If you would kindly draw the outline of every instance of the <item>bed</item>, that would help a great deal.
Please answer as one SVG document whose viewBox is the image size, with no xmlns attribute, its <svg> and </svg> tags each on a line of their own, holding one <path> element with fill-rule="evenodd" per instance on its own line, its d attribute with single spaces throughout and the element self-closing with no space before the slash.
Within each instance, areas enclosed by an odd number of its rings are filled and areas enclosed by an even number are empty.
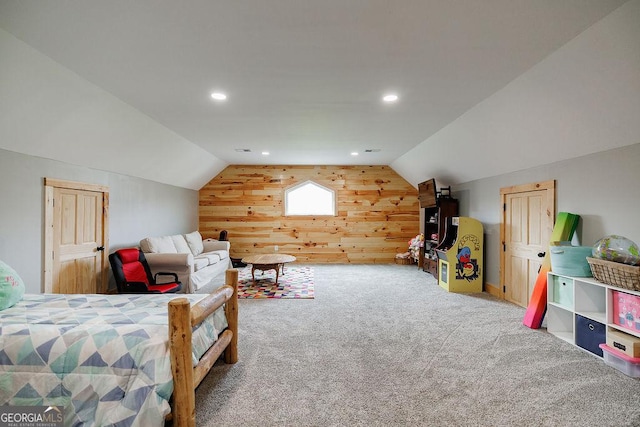
<svg viewBox="0 0 640 427">
<path fill-rule="evenodd" d="M 162 426 L 168 419 L 178 426 L 195 426 L 195 389 L 223 353 L 226 363 L 235 363 L 237 359 L 237 270 L 227 270 L 225 285 L 208 295 L 156 295 L 144 294 L 112 295 L 88 295 L 36 294 L 26 295 L 13 307 L 0 311 L 0 405 L 21 406 L 64 406 L 64 425 Z"/>
</svg>

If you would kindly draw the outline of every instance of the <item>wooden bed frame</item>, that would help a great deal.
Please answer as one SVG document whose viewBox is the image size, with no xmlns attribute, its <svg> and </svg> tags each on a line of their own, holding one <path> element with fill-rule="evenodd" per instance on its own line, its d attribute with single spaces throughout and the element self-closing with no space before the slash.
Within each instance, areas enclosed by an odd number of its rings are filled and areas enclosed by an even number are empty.
<svg viewBox="0 0 640 427">
<path fill-rule="evenodd" d="M 230 269 L 225 272 L 225 285 L 210 294 L 192 307 L 186 298 L 178 298 L 170 301 L 168 310 L 169 316 L 169 339 L 174 389 L 172 399 L 172 413 L 168 415 L 167 420 L 172 420 L 174 426 L 195 426 L 195 390 L 224 351 L 225 362 L 231 364 L 236 363 L 238 359 L 237 347 L 238 315 L 238 270 Z M 201 358 L 197 365 L 193 366 L 192 353 L 192 330 L 217 309 L 221 307 L 226 301 L 225 310 L 228 326 L 219 336 L 217 341 L 209 348 Z"/>
</svg>

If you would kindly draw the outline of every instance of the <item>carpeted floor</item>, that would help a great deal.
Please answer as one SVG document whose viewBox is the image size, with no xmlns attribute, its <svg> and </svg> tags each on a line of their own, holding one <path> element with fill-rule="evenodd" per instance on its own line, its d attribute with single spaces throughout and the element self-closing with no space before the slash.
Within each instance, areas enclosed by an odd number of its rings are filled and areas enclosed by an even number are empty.
<svg viewBox="0 0 640 427">
<path fill-rule="evenodd" d="M 430 276 L 413 266 L 385 265 L 315 265 L 315 299 L 305 302 L 294 300 L 239 300 L 239 362 L 234 365 L 217 364 L 196 391 L 197 426 L 636 426 L 640 425 L 640 380 L 632 379 L 605 365 L 603 361 L 541 330 L 532 330 L 522 325 L 524 309 L 483 294 L 473 295 L 451 294 L 438 287 Z"/>
<path fill-rule="evenodd" d="M 238 298 L 258 299 L 263 298 L 286 299 L 314 299 L 314 267 L 307 265 L 287 265 L 284 270 L 284 274 L 279 274 L 278 283 L 274 283 L 276 279 L 274 270 L 268 270 L 264 272 L 259 270 L 255 270 L 255 281 L 253 280 L 250 266 L 239 269 L 238 292 Z"/>
</svg>

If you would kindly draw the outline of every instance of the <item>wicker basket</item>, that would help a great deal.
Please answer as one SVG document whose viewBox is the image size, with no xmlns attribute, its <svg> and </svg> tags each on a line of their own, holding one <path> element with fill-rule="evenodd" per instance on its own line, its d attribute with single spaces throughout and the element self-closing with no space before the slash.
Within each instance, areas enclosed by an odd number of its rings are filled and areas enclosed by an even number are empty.
<svg viewBox="0 0 640 427">
<path fill-rule="evenodd" d="M 640 266 L 633 266 L 621 263 L 588 257 L 586 258 L 591 268 L 594 278 L 603 283 L 630 290 L 640 291 Z"/>
<path fill-rule="evenodd" d="M 397 264 L 406 265 L 410 265 L 414 263 L 414 260 L 411 258 L 410 257 L 406 258 L 396 257 L 395 259 L 395 263 Z"/>
</svg>

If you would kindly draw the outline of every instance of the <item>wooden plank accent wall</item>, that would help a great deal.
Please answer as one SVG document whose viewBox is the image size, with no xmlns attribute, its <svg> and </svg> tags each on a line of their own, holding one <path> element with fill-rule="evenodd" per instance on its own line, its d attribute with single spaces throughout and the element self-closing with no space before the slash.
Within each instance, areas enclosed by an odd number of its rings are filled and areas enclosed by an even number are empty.
<svg viewBox="0 0 640 427">
<path fill-rule="evenodd" d="M 393 263 L 396 254 L 408 251 L 408 241 L 419 233 L 419 207 L 417 190 L 388 166 L 257 166 L 237 165 L 227 167 L 199 191 L 199 229 L 204 238 L 217 238 L 221 230 L 227 230 L 231 246 L 231 255 L 238 258 L 257 253 L 273 253 L 275 244 L 279 247 L 278 252 L 295 255 L 300 263 Z M 308 179 L 336 191 L 337 216 L 284 216 L 284 190 Z"/>
</svg>

